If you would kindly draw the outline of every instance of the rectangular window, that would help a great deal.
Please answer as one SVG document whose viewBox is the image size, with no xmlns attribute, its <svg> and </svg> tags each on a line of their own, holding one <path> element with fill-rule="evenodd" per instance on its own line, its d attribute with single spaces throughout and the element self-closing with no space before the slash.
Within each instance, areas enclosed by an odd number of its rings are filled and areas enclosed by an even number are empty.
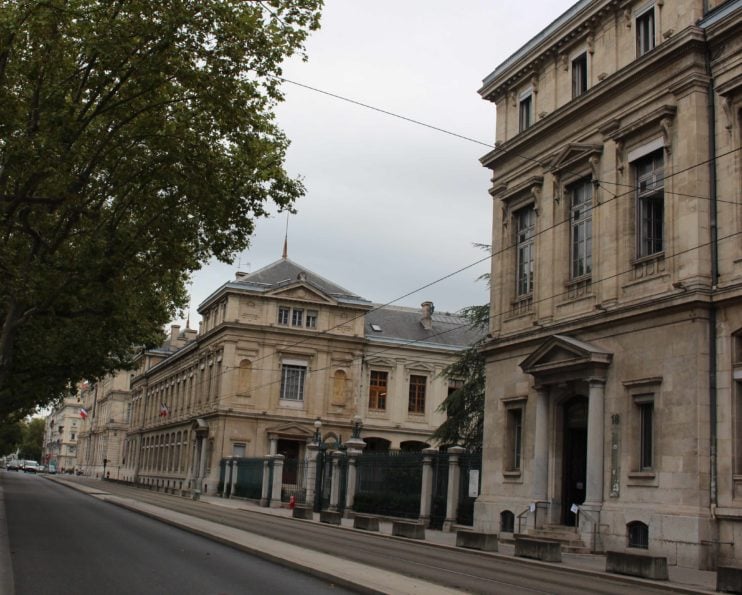
<svg viewBox="0 0 742 595">
<path fill-rule="evenodd" d="M 572 94 L 573 98 L 580 96 L 587 91 L 588 85 L 587 58 L 587 53 L 582 53 L 572 61 Z"/>
<path fill-rule="evenodd" d="M 651 50 L 655 47 L 655 23 L 654 6 L 653 6 L 636 17 L 636 39 L 637 57 L 642 56 Z"/>
<path fill-rule="evenodd" d="M 304 311 L 301 309 L 292 309 L 292 326 L 303 326 L 303 319 Z"/>
<path fill-rule="evenodd" d="M 522 443 L 522 425 L 523 409 L 520 407 L 515 407 L 507 410 L 507 427 L 508 447 L 507 452 L 508 456 L 507 467 L 507 471 L 520 471 L 521 467 Z"/>
<path fill-rule="evenodd" d="M 519 131 L 523 131 L 529 128 L 532 124 L 532 118 L 533 98 L 532 94 L 529 94 L 519 100 Z"/>
<path fill-rule="evenodd" d="M 304 397 L 304 385 L 307 367 L 305 366 L 282 364 L 282 374 L 280 398 L 286 400 L 303 401 Z"/>
<path fill-rule="evenodd" d="M 408 413 L 425 414 L 426 383 L 427 379 L 426 376 L 416 375 L 411 375 L 409 383 L 409 392 Z"/>
<path fill-rule="evenodd" d="M 316 328 L 317 324 L 318 311 L 314 310 L 308 310 L 306 316 L 306 328 Z"/>
<path fill-rule="evenodd" d="M 283 325 L 288 325 L 289 323 L 290 309 L 287 307 L 279 306 L 278 313 L 278 324 Z"/>
<path fill-rule="evenodd" d="M 663 150 L 661 149 L 635 162 L 634 166 L 636 178 L 637 256 L 641 258 L 662 252 L 664 248 L 664 175 Z"/>
<path fill-rule="evenodd" d="M 237 457 L 245 457 L 246 453 L 246 443 L 233 443 L 233 449 L 232 456 Z"/>
<path fill-rule="evenodd" d="M 733 386 L 735 397 L 735 431 L 734 435 L 735 449 L 735 475 L 742 475 L 742 382 L 734 381 Z M 735 366 L 735 373 L 738 368 Z"/>
<path fill-rule="evenodd" d="M 569 190 L 571 202 L 570 209 L 571 251 L 571 275 L 573 279 L 583 277 L 591 274 L 592 258 L 592 180 L 586 179 L 571 186 Z"/>
<path fill-rule="evenodd" d="M 534 247 L 535 213 L 533 206 L 528 206 L 516 212 L 516 240 L 517 262 L 516 268 L 517 272 L 517 296 L 519 297 L 531 295 L 533 291 L 534 271 Z"/>
<path fill-rule="evenodd" d="M 386 406 L 388 379 L 388 372 L 372 370 L 370 373 L 369 394 L 369 409 L 385 410 Z"/>
<path fill-rule="evenodd" d="M 642 394 L 633 396 L 634 403 L 637 409 L 638 419 L 638 465 L 639 471 L 652 471 L 654 468 L 654 394 Z"/>
</svg>

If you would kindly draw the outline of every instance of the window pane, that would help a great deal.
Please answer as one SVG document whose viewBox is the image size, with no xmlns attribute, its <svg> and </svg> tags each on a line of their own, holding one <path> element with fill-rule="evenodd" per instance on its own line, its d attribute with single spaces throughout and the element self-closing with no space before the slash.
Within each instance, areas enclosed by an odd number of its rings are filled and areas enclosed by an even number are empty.
<svg viewBox="0 0 742 595">
<path fill-rule="evenodd" d="M 531 126 L 532 116 L 531 112 L 532 110 L 532 95 L 529 95 L 520 100 L 519 107 L 519 130 L 523 131 Z"/>
<path fill-rule="evenodd" d="M 369 408 L 374 409 L 385 410 L 387 391 L 388 373 L 384 371 L 378 371 L 372 370 L 370 375 L 369 396 Z"/>
<path fill-rule="evenodd" d="M 641 469 L 653 469 L 653 403 L 649 403 L 643 403 L 640 405 L 641 441 L 640 449 Z"/>
<path fill-rule="evenodd" d="M 303 322 L 303 309 L 294 309 L 292 312 L 292 326 L 302 326 Z"/>
<path fill-rule="evenodd" d="M 517 252 L 517 296 L 524 296 L 533 293 L 533 282 L 534 264 L 533 241 L 535 226 L 535 212 L 532 206 L 520 210 L 516 214 Z"/>
<path fill-rule="evenodd" d="M 288 325 L 289 323 L 290 309 L 286 307 L 279 307 L 278 316 L 278 324 L 284 325 Z"/>
<path fill-rule="evenodd" d="M 579 96 L 587 91 L 587 54 L 583 53 L 572 61 L 572 93 L 573 97 Z"/>
<path fill-rule="evenodd" d="M 413 413 L 424 414 L 425 410 L 426 376 L 412 375 L 411 374 L 409 384 L 409 395 L 408 412 Z"/>
<path fill-rule="evenodd" d="M 282 365 L 282 372 L 281 399 L 303 401 L 304 382 L 306 373 L 306 367 L 293 365 Z"/>
<path fill-rule="evenodd" d="M 571 276 L 575 278 L 590 274 L 592 258 L 591 252 L 592 242 L 592 180 L 586 179 L 572 185 L 569 189 L 571 204 L 570 224 L 571 228 Z"/>
<path fill-rule="evenodd" d="M 661 150 L 635 163 L 637 202 L 636 206 L 637 216 L 637 251 L 639 257 L 647 256 L 664 251 L 664 167 L 662 150 Z"/>
</svg>

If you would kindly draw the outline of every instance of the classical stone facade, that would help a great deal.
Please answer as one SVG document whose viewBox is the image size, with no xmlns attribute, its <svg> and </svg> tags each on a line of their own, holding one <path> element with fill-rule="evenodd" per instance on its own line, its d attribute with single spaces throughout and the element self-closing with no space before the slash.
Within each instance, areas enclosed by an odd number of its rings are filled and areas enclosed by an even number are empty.
<svg viewBox="0 0 742 595">
<path fill-rule="evenodd" d="M 96 477 L 108 477 L 120 480 L 123 462 L 123 446 L 130 419 L 130 394 L 129 385 L 131 372 L 122 370 L 106 376 L 97 382 L 83 384 L 79 391 L 82 407 L 86 414 L 81 416 L 78 405 L 78 416 L 81 420 L 77 452 L 77 471 L 85 475 Z"/>
<path fill-rule="evenodd" d="M 54 408 L 46 418 L 45 423 L 44 441 L 42 451 L 42 462 L 50 471 L 62 473 L 74 471 L 76 466 L 77 444 L 81 423 L 80 411 L 81 401 L 80 396 L 71 396 L 63 400 L 61 404 Z"/>
<path fill-rule="evenodd" d="M 742 562 L 742 326 L 742 205 L 740 156 L 742 89 L 742 2 L 581 0 L 491 73 L 479 93 L 497 106 L 497 147 L 481 159 L 492 170 L 493 234 L 491 337 L 484 348 L 487 364 L 483 486 L 475 508 L 475 525 L 489 531 L 545 531 L 545 525 L 572 526 L 591 550 L 637 548 L 668 556 L 670 564 L 710 567 L 719 562 Z"/>
<path fill-rule="evenodd" d="M 251 274 L 238 273 L 236 279 L 220 287 L 198 307 L 203 319 L 198 334 L 188 328 L 177 343 L 172 340 L 162 349 L 142 353 L 132 380 L 132 421 L 126 444 L 124 479 L 168 489 L 216 493 L 219 481 L 219 463 L 225 456 L 256 457 L 272 454 L 284 454 L 283 482 L 296 483 L 297 463 L 307 459 L 307 443 L 313 439 L 319 418 L 323 442 L 333 446 L 350 439 L 352 419 L 360 415 L 364 422 L 363 437 L 370 449 L 406 448 L 418 450 L 429 445 L 430 435 L 443 419 L 437 408 L 448 393 L 449 385 L 439 372 L 476 338 L 461 317 L 437 314 L 427 301 L 421 310 L 378 306 L 285 258 Z M 179 337 L 178 328 L 170 336 Z"/>
</svg>

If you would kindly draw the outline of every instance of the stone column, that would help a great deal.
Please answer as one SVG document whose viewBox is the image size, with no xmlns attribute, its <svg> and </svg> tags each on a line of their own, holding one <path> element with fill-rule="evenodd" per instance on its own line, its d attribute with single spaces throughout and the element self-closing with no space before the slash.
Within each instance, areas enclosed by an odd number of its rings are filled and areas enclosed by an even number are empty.
<svg viewBox="0 0 742 595">
<path fill-rule="evenodd" d="M 310 443 L 306 445 L 307 455 L 307 464 L 305 477 L 306 479 L 306 500 L 305 502 L 306 506 L 313 506 L 315 497 L 315 491 L 317 467 L 317 460 L 319 449 L 319 445 L 315 443 Z"/>
<path fill-rule="evenodd" d="M 458 446 L 448 447 L 449 462 L 448 473 L 447 504 L 446 505 L 446 517 L 443 526 L 443 531 L 452 531 L 457 519 L 457 515 L 460 490 L 461 475 L 459 461 L 459 457 L 466 451 L 463 447 Z"/>
<path fill-rule="evenodd" d="M 340 469 L 340 461 L 345 455 L 345 453 L 338 451 L 333 451 L 331 455 L 332 457 L 332 466 L 331 487 L 330 504 L 327 510 L 335 512 L 338 511 L 338 506 L 340 499 L 340 488 L 341 484 Z"/>
<path fill-rule="evenodd" d="M 604 468 L 604 382 L 599 380 L 590 380 L 589 387 L 589 401 L 588 420 L 586 490 L 585 508 L 591 510 L 600 510 L 603 500 Z"/>
<path fill-rule="evenodd" d="M 208 440 L 205 435 L 201 440 L 201 446 L 198 476 L 197 482 L 198 484 L 197 488 L 200 492 L 202 487 L 202 482 L 205 476 L 206 471 L 207 457 Z"/>
<path fill-rule="evenodd" d="M 427 448 L 423 450 L 423 459 L 420 506 L 420 520 L 427 522 L 430 516 L 432 493 L 432 456 L 439 451 L 433 448 Z"/>
<path fill-rule="evenodd" d="M 284 459 L 285 459 L 284 455 L 272 455 L 271 458 L 273 461 L 273 476 L 271 498 L 270 507 L 275 508 L 281 507 L 281 500 L 282 480 Z"/>
<path fill-rule="evenodd" d="M 348 462 L 348 472 L 346 492 L 345 511 L 346 517 L 353 508 L 357 479 L 357 459 L 362 453 L 366 446 L 366 442 L 359 438 L 352 437 L 344 442 L 347 448 Z"/>
<path fill-rule="evenodd" d="M 261 488 L 261 495 L 260 506 L 267 507 L 269 503 L 269 496 L 271 492 L 270 477 L 270 465 L 271 455 L 265 455 L 263 463 L 263 474 Z"/>
<path fill-rule="evenodd" d="M 269 440 L 269 454 L 272 455 L 276 455 L 277 453 L 277 445 L 278 439 L 275 437 L 270 437 Z"/>
<path fill-rule="evenodd" d="M 222 487 L 222 492 L 221 497 L 225 498 L 229 497 L 231 487 L 232 479 L 232 461 L 231 457 L 225 458 L 225 464 L 224 479 Z"/>
<path fill-rule="evenodd" d="M 532 490 L 531 496 L 534 502 L 542 502 L 547 500 L 548 478 L 548 388 L 543 386 L 536 387 L 536 415 L 534 433 L 534 448 Z"/>
<path fill-rule="evenodd" d="M 232 478 L 230 494 L 230 499 L 234 497 L 235 491 L 238 481 L 238 463 L 237 459 L 233 459 L 232 464 Z"/>
</svg>

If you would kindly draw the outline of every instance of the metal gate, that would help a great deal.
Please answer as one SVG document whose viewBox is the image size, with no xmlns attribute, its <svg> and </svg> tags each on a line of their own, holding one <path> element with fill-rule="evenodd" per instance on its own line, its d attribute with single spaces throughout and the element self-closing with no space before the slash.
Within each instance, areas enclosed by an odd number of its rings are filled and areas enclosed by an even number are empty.
<svg viewBox="0 0 742 595">
<path fill-rule="evenodd" d="M 442 529 L 446 515 L 447 501 L 448 479 L 449 457 L 447 453 L 438 453 L 432 457 L 431 465 L 432 477 L 432 489 L 429 527 L 432 529 Z"/>
</svg>

